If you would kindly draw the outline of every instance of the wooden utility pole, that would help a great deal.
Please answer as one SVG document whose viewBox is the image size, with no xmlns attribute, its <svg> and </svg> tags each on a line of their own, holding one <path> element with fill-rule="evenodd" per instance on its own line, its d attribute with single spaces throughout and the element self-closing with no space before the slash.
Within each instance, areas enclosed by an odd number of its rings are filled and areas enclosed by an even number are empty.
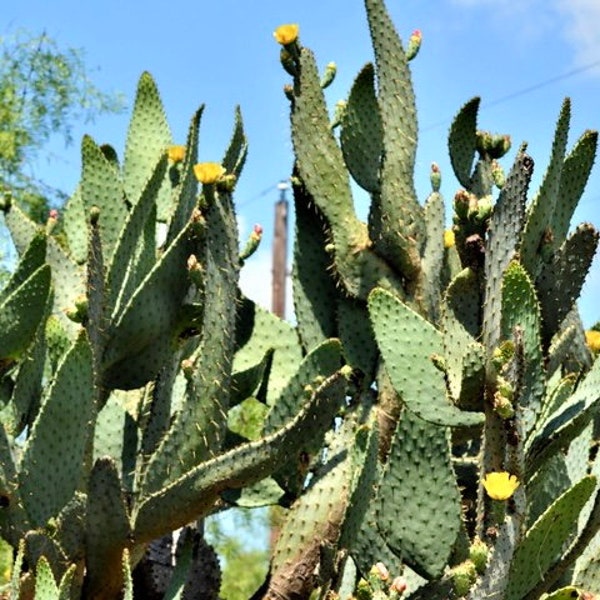
<svg viewBox="0 0 600 600">
<path fill-rule="evenodd" d="M 289 184 L 285 181 L 281 181 L 277 187 L 280 192 L 279 200 L 275 203 L 275 217 L 272 264 L 272 312 L 281 318 L 285 318 L 286 292 L 287 266 L 287 246 L 288 224 L 288 202 L 286 196 L 286 192 L 289 188 Z"/>
</svg>

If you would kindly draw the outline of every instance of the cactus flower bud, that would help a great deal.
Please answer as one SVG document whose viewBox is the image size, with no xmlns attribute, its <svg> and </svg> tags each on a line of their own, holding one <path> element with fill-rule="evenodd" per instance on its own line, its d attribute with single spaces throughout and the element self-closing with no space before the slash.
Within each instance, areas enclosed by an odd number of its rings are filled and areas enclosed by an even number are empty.
<svg viewBox="0 0 600 600">
<path fill-rule="evenodd" d="M 170 145 L 167 151 L 168 159 L 173 163 L 178 163 L 183 161 L 185 156 L 185 152 L 186 148 L 182 145 Z"/>
<path fill-rule="evenodd" d="M 206 162 L 202 163 L 198 163 L 193 167 L 194 173 L 198 181 L 203 184 L 213 184 L 219 180 L 226 173 L 226 169 L 221 164 L 214 162 Z"/>
<path fill-rule="evenodd" d="M 335 77 L 337 70 L 337 66 L 335 62 L 329 62 L 326 67 L 323 75 L 320 82 L 320 87 L 323 89 L 327 88 L 333 81 Z"/>
<path fill-rule="evenodd" d="M 195 254 L 191 254 L 188 258 L 187 263 L 187 267 L 190 278 L 193 283 L 198 287 L 202 287 L 204 280 L 204 270 L 202 265 Z"/>
<path fill-rule="evenodd" d="M 335 105 L 334 110 L 334 114 L 330 126 L 332 130 L 339 126 L 344 118 L 346 114 L 347 110 L 347 103 L 343 100 L 339 100 Z"/>
<path fill-rule="evenodd" d="M 240 254 L 240 259 L 242 262 L 248 258 L 256 251 L 259 246 L 260 242 L 262 238 L 263 230 L 262 225 L 256 224 L 253 229 L 244 248 Z"/>
<path fill-rule="evenodd" d="M 356 589 L 356 596 L 357 600 L 371 600 L 373 595 L 371 588 L 367 581 L 365 579 L 361 578 L 358 583 Z"/>
<path fill-rule="evenodd" d="M 514 390 L 512 384 L 503 377 L 498 377 L 496 382 L 498 393 L 512 402 L 514 395 Z"/>
<path fill-rule="evenodd" d="M 100 216 L 100 208 L 96 206 L 92 206 L 89 211 L 89 216 L 91 225 L 95 225 L 98 223 Z"/>
<path fill-rule="evenodd" d="M 600 331 L 592 330 L 587 330 L 585 334 L 586 343 L 589 349 L 595 354 L 600 353 Z"/>
<path fill-rule="evenodd" d="M 450 572 L 455 594 L 459 597 L 466 596 L 470 589 L 477 579 L 477 572 L 475 566 L 471 560 L 467 560 L 453 568 Z"/>
<path fill-rule="evenodd" d="M 291 52 L 283 45 L 280 52 L 280 60 L 281 64 L 286 72 L 293 77 L 296 76 L 297 72 L 298 72 L 295 59 Z"/>
<path fill-rule="evenodd" d="M 444 231 L 444 247 L 447 249 L 451 248 L 455 246 L 455 234 L 453 230 L 449 229 Z"/>
<path fill-rule="evenodd" d="M 458 219 L 465 219 L 468 217 L 470 204 L 470 195 L 467 191 L 463 189 L 458 191 L 455 195 L 454 200 L 454 211 Z"/>
<path fill-rule="evenodd" d="M 430 176 L 430 180 L 432 187 L 433 192 L 439 192 L 441 184 L 441 172 L 437 163 L 433 162 L 431 165 Z"/>
<path fill-rule="evenodd" d="M 520 483 L 516 476 L 512 475 L 507 472 L 489 472 L 482 481 L 482 484 L 486 491 L 489 497 L 495 500 L 506 500 L 511 497 L 520 484 Z"/>
<path fill-rule="evenodd" d="M 400 596 L 407 588 L 407 582 L 405 578 L 400 576 L 394 578 L 390 587 L 390 592 L 395 592 Z"/>
<path fill-rule="evenodd" d="M 190 378 L 193 374 L 194 370 L 194 361 L 190 359 L 185 359 L 181 361 L 181 367 L 184 374 L 186 378 Z"/>
<path fill-rule="evenodd" d="M 443 373 L 447 373 L 447 364 L 446 360 L 444 356 L 436 353 L 432 353 L 429 357 L 436 369 Z"/>
<path fill-rule="evenodd" d="M 503 419 L 509 419 L 514 416 L 515 412 L 512 402 L 498 391 L 495 392 L 493 403 L 495 412 Z"/>
<path fill-rule="evenodd" d="M 262 225 L 258 224 L 254 224 L 253 230 L 252 235 L 253 235 L 259 239 L 261 238 L 263 233 L 263 229 Z"/>
<path fill-rule="evenodd" d="M 75 299 L 74 303 L 74 307 L 69 308 L 64 311 L 67 317 L 72 321 L 76 323 L 82 324 L 86 321 L 88 314 L 88 297 L 84 294 L 79 294 Z"/>
<path fill-rule="evenodd" d="M 490 132 L 482 131 L 478 131 L 477 134 L 476 147 L 481 156 L 486 156 L 492 159 L 498 159 L 505 155 L 511 149 L 511 139 L 509 135 L 491 134 Z"/>
<path fill-rule="evenodd" d="M 390 577 L 389 571 L 383 562 L 377 562 L 371 569 L 370 574 L 375 576 L 379 579 L 383 581 L 387 581 Z"/>
<path fill-rule="evenodd" d="M 232 173 L 226 173 L 217 180 L 217 190 L 224 192 L 231 192 L 234 190 L 237 180 L 236 176 Z"/>
<path fill-rule="evenodd" d="M 503 169 L 501 165 L 494 159 L 491 166 L 491 173 L 494 183 L 498 189 L 502 189 L 504 186 L 506 181 L 506 177 Z"/>
<path fill-rule="evenodd" d="M 482 540 L 476 537 L 471 545 L 469 549 L 469 557 L 475 566 L 476 569 L 479 574 L 483 574 L 485 572 L 489 555 L 489 548 Z"/>
<path fill-rule="evenodd" d="M 291 85 L 287 84 L 283 86 L 283 90 L 284 94 L 288 100 L 292 101 L 294 97 L 293 87 Z"/>
<path fill-rule="evenodd" d="M 494 349 L 492 359 L 492 363 L 498 372 L 513 358 L 514 352 L 514 342 L 511 340 L 506 340 L 500 344 L 500 346 Z"/>
<path fill-rule="evenodd" d="M 352 367 L 350 365 L 346 364 L 341 367 L 340 372 L 343 377 L 348 381 L 351 381 L 353 376 L 354 371 Z"/>
<path fill-rule="evenodd" d="M 408 61 L 414 59 L 418 53 L 420 49 L 422 40 L 422 34 L 420 30 L 416 29 L 410 36 L 406 51 L 406 57 Z"/>
<path fill-rule="evenodd" d="M 49 212 L 47 221 L 46 226 L 46 235 L 50 235 L 54 229 L 58 221 L 59 213 L 57 209 L 51 209 Z"/>
<path fill-rule="evenodd" d="M 474 209 L 470 209 L 470 215 L 476 222 L 480 223 L 484 223 L 491 216 L 493 208 L 493 199 L 491 195 L 488 195 L 478 199 L 477 198 Z"/>
<path fill-rule="evenodd" d="M 277 42 L 282 45 L 286 46 L 293 43 L 297 41 L 299 33 L 299 24 L 285 24 L 276 28 L 273 34 Z"/>
</svg>

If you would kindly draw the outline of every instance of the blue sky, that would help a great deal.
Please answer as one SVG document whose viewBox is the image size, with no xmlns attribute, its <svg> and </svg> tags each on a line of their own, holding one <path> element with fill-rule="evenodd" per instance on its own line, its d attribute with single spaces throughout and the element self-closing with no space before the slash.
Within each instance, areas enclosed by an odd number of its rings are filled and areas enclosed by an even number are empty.
<svg viewBox="0 0 600 600">
<path fill-rule="evenodd" d="M 201 136 L 201 160 L 219 160 L 230 136 L 235 105 L 241 104 L 250 145 L 250 156 L 236 193 L 243 236 L 258 222 L 266 228 L 263 248 L 246 266 L 242 282 L 250 295 L 268 306 L 270 295 L 270 239 L 277 182 L 289 176 L 292 158 L 289 137 L 287 102 L 281 91 L 288 78 L 279 65 L 277 45 L 272 38 L 273 28 L 284 22 L 300 23 L 302 43 L 314 50 L 322 67 L 330 61 L 338 63 L 338 77 L 327 93 L 331 104 L 345 97 L 358 70 L 372 58 L 362 0 L 306 0 L 292 4 L 273 0 L 238 0 L 161 2 L 116 0 L 22 0 L 4 5 L 0 19 L 0 35 L 23 27 L 35 32 L 44 30 L 64 46 L 83 47 L 93 80 L 102 90 L 123 92 L 131 105 L 136 83 L 141 72 L 148 69 L 158 82 L 175 140 L 183 144 L 190 117 L 201 103 L 206 103 Z M 443 174 L 442 193 L 450 200 L 458 187 L 447 160 L 446 139 L 450 121 L 461 105 L 477 94 L 482 97 L 479 127 L 512 136 L 514 150 L 525 139 L 536 162 L 536 185 L 547 164 L 554 126 L 564 96 L 570 96 L 573 108 L 571 145 L 586 128 L 600 129 L 600 2 L 593 0 L 387 0 L 398 31 L 405 41 L 416 27 L 423 31 L 423 46 L 412 66 L 419 116 L 420 132 L 416 182 L 422 198 L 427 194 L 430 162 L 439 162 Z M 54 140 L 34 173 L 52 185 L 71 192 L 77 181 L 80 167 L 78 143 L 65 149 L 60 140 Z M 129 113 L 101 117 L 93 124 L 77 124 L 74 131 L 76 141 L 84 132 L 122 152 Z M 597 257 L 580 305 L 587 326 L 600 318 L 600 265 Z M 600 168 L 595 168 L 575 221 L 590 221 L 600 228 Z M 508 168 L 514 152 L 504 164 Z"/>
</svg>

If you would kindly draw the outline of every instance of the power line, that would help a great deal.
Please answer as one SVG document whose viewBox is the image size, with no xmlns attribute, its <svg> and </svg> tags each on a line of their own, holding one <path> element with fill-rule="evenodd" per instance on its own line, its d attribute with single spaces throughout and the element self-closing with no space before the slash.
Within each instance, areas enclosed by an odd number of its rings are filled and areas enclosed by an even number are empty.
<svg viewBox="0 0 600 600">
<path fill-rule="evenodd" d="M 592 69 L 600 65 L 600 59 L 581 67 L 573 69 L 561 74 L 547 79 L 522 89 L 516 91 L 496 99 L 489 102 L 482 103 L 481 108 L 489 108 L 512 100 L 538 90 L 552 84 L 569 78 Z M 421 132 L 433 130 L 445 125 L 452 121 L 453 117 L 451 117 L 429 125 L 420 129 Z"/>
<path fill-rule="evenodd" d="M 273 191 L 273 190 L 278 189 L 278 185 L 280 184 L 280 180 L 278 182 L 271 185 L 265 189 L 254 196 L 238 204 L 237 208 L 239 209 L 243 208 L 256 201 L 264 197 Z"/>
</svg>

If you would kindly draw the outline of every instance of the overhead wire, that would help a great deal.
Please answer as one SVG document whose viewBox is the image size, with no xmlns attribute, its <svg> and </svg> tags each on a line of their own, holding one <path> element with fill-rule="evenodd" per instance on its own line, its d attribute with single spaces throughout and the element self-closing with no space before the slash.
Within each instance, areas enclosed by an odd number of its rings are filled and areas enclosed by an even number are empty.
<svg viewBox="0 0 600 600">
<path fill-rule="evenodd" d="M 552 84 L 572 77 L 600 66 L 600 59 L 590 63 L 544 80 L 491 101 L 482 103 L 481 108 L 488 108 L 499 105 L 538 90 Z M 431 130 L 436 129 L 449 123 L 453 116 L 426 126 L 420 129 L 421 133 Z"/>
</svg>

